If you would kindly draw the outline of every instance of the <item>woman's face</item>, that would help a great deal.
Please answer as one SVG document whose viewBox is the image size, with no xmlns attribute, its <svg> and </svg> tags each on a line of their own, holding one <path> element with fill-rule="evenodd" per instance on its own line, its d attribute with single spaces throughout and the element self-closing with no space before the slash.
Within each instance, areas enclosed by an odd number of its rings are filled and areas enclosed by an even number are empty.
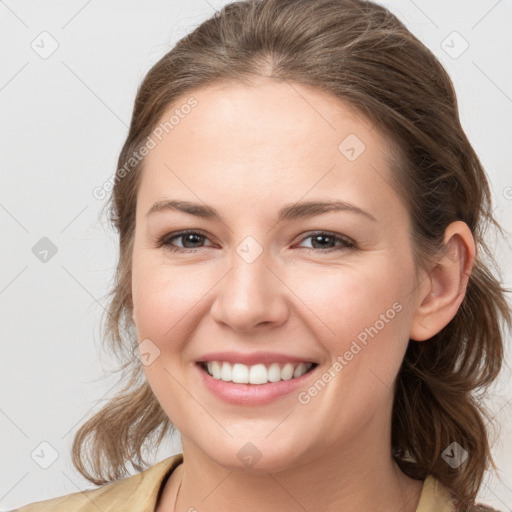
<svg viewBox="0 0 512 512">
<path fill-rule="evenodd" d="M 387 141 L 372 124 L 331 95 L 303 85 L 266 80 L 249 87 L 234 84 L 208 87 L 190 94 L 198 103 L 174 122 L 152 139 L 158 144 L 148 154 L 137 201 L 132 290 L 134 314 L 146 376 L 162 408 L 181 433 L 185 452 L 194 450 L 224 466 L 279 471 L 335 452 L 356 457 L 371 446 L 389 448 L 393 384 L 405 352 L 420 297 L 411 250 L 408 213 L 391 182 L 386 160 Z M 161 118 L 164 123 L 189 99 L 185 97 Z M 184 229 L 195 233 L 180 236 Z"/>
</svg>

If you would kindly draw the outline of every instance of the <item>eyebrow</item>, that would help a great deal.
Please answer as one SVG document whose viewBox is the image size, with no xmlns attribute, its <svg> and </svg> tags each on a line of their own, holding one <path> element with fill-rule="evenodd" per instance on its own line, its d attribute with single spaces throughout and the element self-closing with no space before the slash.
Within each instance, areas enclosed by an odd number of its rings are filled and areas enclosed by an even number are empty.
<svg viewBox="0 0 512 512">
<path fill-rule="evenodd" d="M 278 221 L 289 220 L 310 217 L 333 211 L 347 211 L 356 213 L 364 216 L 373 221 L 377 222 L 376 218 L 368 212 L 352 204 L 342 201 L 313 201 L 298 203 L 294 203 L 283 206 L 279 211 L 278 216 Z M 145 216 L 153 215 L 158 212 L 162 212 L 172 210 L 179 211 L 205 219 L 224 222 L 220 213 L 214 208 L 210 206 L 202 204 L 179 200 L 164 200 L 155 202 Z"/>
</svg>

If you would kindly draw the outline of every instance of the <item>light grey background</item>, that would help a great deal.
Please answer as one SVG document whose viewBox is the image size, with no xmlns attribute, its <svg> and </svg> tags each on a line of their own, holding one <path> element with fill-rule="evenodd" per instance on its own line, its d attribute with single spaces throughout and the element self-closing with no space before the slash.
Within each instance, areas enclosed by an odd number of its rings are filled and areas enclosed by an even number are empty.
<svg viewBox="0 0 512 512">
<path fill-rule="evenodd" d="M 72 437 L 77 428 L 112 395 L 117 376 L 102 378 L 116 363 L 100 350 L 100 317 L 114 272 L 117 242 L 106 224 L 97 220 L 103 202 L 94 198 L 91 191 L 111 177 L 127 130 L 137 86 L 147 71 L 177 40 L 227 2 L 154 0 L 143 2 L 122 0 L 47 2 L 0 0 L 2 64 L 0 69 L 1 153 L 0 223 L 2 228 L 0 289 L 2 358 L 0 376 L 2 393 L 0 409 L 1 451 L 0 510 L 8 510 L 28 503 L 93 487 L 72 466 L 70 452 Z M 512 179 L 510 151 L 512 140 L 512 3 L 508 0 L 457 1 L 389 0 L 383 2 L 434 52 L 449 71 L 457 91 L 463 126 L 490 176 L 496 215 L 507 230 L 512 226 Z M 508 363 L 495 390 L 491 406 L 502 427 L 494 452 L 502 480 L 489 473 L 479 498 L 503 511 L 512 509 L 512 400 L 510 339 L 506 340 Z M 511 287 L 510 242 L 501 242 L 497 249 L 506 287 Z M 58 250 L 43 263 L 31 250 L 45 236 Z M 169 444 L 157 452 L 153 463 L 180 451 L 179 443 Z"/>
</svg>

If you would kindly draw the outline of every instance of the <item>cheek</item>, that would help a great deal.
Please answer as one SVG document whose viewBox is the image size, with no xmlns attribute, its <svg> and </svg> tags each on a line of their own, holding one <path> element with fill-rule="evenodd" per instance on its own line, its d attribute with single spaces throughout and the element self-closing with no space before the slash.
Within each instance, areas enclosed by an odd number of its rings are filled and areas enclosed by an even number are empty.
<svg viewBox="0 0 512 512">
<path fill-rule="evenodd" d="M 328 272 L 323 270 L 297 281 L 295 290 L 321 322 L 317 322 L 316 337 L 330 355 L 333 363 L 339 355 L 345 359 L 348 372 L 354 376 L 367 375 L 370 368 L 386 382 L 392 381 L 400 365 L 407 345 L 410 320 L 410 309 L 411 291 L 413 284 L 413 268 L 407 261 L 389 258 L 368 258 L 365 265 L 333 269 Z"/>
<path fill-rule="evenodd" d="M 359 263 L 349 266 L 334 268 L 321 268 L 307 272 L 301 272 L 300 276 L 289 276 L 294 279 L 294 291 L 313 312 L 337 335 L 343 332 L 354 334 L 351 330 L 355 327 L 364 328 L 376 322 L 381 314 L 392 308 L 394 303 L 398 302 L 405 308 L 404 302 L 410 301 L 413 275 L 406 263 L 402 266 L 402 270 L 398 272 L 395 265 L 387 258 L 368 258 L 364 263 Z M 392 310 L 389 315 L 394 316 Z"/>
<path fill-rule="evenodd" d="M 154 261 L 149 257 L 143 260 L 134 258 L 132 282 L 132 290 L 136 323 L 140 336 L 154 338 L 157 343 L 162 343 L 167 337 L 176 338 L 176 333 L 189 324 L 200 307 L 200 300 L 205 297 L 211 288 L 208 271 L 198 268 L 172 267 L 168 264 Z"/>
<path fill-rule="evenodd" d="M 150 358 L 143 367 L 146 378 L 159 402 L 172 422 L 177 428 L 186 431 L 187 424 L 185 420 L 193 408 L 189 396 L 180 383 L 184 382 L 182 361 L 187 361 L 187 342 L 192 338 L 198 323 L 201 305 L 200 299 L 206 295 L 209 289 L 207 275 L 196 268 L 174 267 L 149 256 L 134 258 L 132 281 L 132 290 L 136 323 L 141 353 L 149 352 Z"/>
</svg>

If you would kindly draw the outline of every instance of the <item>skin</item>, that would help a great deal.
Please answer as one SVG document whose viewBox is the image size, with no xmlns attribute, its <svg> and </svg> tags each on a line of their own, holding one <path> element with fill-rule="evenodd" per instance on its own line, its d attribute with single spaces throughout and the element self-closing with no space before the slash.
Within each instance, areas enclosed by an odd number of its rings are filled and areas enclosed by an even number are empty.
<svg viewBox="0 0 512 512">
<path fill-rule="evenodd" d="M 251 87 L 238 84 L 215 85 L 193 92 L 199 104 L 146 156 L 146 165 L 138 193 L 132 274 L 133 316 L 140 341 L 149 339 L 161 352 L 144 370 L 152 390 L 182 438 L 184 461 L 167 481 L 156 511 L 171 511 L 178 491 L 176 510 L 243 511 L 416 511 L 423 483 L 403 475 L 391 457 L 391 417 L 394 382 L 410 338 L 419 342 L 430 338 L 453 318 L 462 300 L 476 249 L 468 225 L 458 221 L 447 227 L 445 241 L 452 251 L 417 277 L 412 255 L 409 218 L 405 204 L 392 186 L 385 156 L 387 141 L 379 130 L 341 101 L 324 92 L 303 85 L 258 78 Z M 299 356 L 319 363 L 301 390 L 306 390 L 349 349 L 352 341 L 398 301 L 402 308 L 307 405 L 299 402 L 296 391 L 262 406 L 229 405 L 212 394 L 199 380 L 195 361 L 207 352 L 221 350 L 247 352 L 270 351 Z M 277 212 L 283 205 L 308 200 L 344 200 L 372 214 L 374 220 L 352 211 L 337 211 L 277 223 Z M 223 223 L 172 210 L 146 215 L 154 202 L 169 199 L 185 200 L 213 206 L 223 216 Z M 187 253 L 176 253 L 156 242 L 160 237 L 186 229 L 199 230 L 205 239 L 173 238 L 174 246 L 189 248 Z M 263 251 L 251 264 L 247 263 L 235 250 L 247 236 L 253 236 Z M 365 150 L 352 162 L 337 147 L 351 133 L 365 144 Z M 326 231 L 349 238 L 356 246 L 328 252 L 328 247 L 340 247 L 340 240 L 321 244 L 313 232 Z M 249 468 L 236 455 L 250 441 L 262 455 L 255 465 Z"/>
</svg>

